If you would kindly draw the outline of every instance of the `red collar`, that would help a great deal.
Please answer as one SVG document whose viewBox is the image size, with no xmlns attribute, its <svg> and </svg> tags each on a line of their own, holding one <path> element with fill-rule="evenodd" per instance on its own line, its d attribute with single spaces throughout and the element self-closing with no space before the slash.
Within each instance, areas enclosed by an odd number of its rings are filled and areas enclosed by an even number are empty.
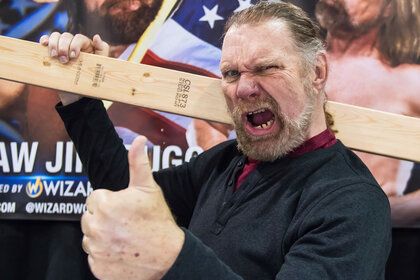
<svg viewBox="0 0 420 280">
<path fill-rule="evenodd" d="M 286 155 L 286 157 L 291 158 L 296 157 L 305 153 L 316 150 L 322 148 L 326 148 L 332 146 L 338 141 L 332 131 L 328 128 L 319 134 L 307 140 L 303 144 L 293 151 Z M 241 173 L 238 178 L 235 187 L 235 191 L 248 175 L 250 173 L 255 170 L 260 162 L 259 160 L 255 160 L 248 157 L 247 161 Z"/>
<path fill-rule="evenodd" d="M 325 148 L 329 147 L 333 145 L 338 141 L 332 131 L 328 128 L 322 132 L 319 134 L 311 138 L 306 141 L 300 146 L 293 151 L 289 153 L 286 157 L 293 158 L 308 152 L 316 150 L 321 148 Z"/>
</svg>

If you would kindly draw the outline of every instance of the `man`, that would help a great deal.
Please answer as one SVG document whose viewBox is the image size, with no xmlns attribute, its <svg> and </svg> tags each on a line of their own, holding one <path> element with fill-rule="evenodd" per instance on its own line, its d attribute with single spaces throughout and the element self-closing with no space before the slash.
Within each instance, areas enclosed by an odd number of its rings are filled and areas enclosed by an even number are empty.
<svg viewBox="0 0 420 280">
<path fill-rule="evenodd" d="M 128 157 L 99 101 L 83 99 L 58 109 L 91 176 L 92 184 L 119 191 L 97 190 L 87 200 L 87 212 L 82 219 L 82 228 L 85 234 L 83 243 L 93 274 L 104 279 L 239 279 L 383 279 L 386 260 L 390 249 L 390 216 L 387 198 L 361 161 L 338 141 L 327 127 L 324 109 L 325 99 L 324 87 L 327 77 L 328 65 L 323 45 L 311 20 L 299 9 L 289 4 L 261 2 L 257 5 L 235 14 L 227 25 L 220 64 L 223 90 L 239 139 L 220 144 L 183 165 L 159 171 L 150 176 L 147 159 L 143 152 L 145 138 L 136 138 Z M 62 55 L 85 50 L 105 52 L 108 46 L 97 37 L 91 42 L 85 37 L 77 36 L 71 39 L 67 35 L 49 41 L 46 36 L 40 41 Z"/>
<path fill-rule="evenodd" d="M 369 1 L 364 0 L 338 1 L 319 0 L 316 9 L 316 14 L 321 26 L 327 30 L 328 54 L 333 71 L 326 87 L 330 100 L 416 117 L 420 117 L 420 100 L 418 96 L 420 69 L 420 42 L 418 38 L 420 27 L 419 1 L 415 0 Z M 393 225 L 398 226 L 418 226 L 420 222 L 419 185 L 415 186 L 416 190 L 406 195 L 404 190 L 410 175 L 410 163 L 369 154 L 359 153 L 360 157 L 368 167 L 390 199 Z"/>
</svg>

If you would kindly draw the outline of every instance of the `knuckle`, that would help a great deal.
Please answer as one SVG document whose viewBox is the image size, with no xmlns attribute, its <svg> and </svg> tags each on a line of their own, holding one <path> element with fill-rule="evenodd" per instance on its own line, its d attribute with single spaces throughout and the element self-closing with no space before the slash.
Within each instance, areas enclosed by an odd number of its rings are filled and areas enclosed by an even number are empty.
<svg viewBox="0 0 420 280">
<path fill-rule="evenodd" d="M 73 36 L 74 35 L 68 32 L 64 32 L 63 34 L 62 32 L 62 37 L 72 38 Z"/>
<path fill-rule="evenodd" d="M 49 39 L 49 36 L 47 35 L 42 35 L 39 40 L 41 42 Z"/>
<path fill-rule="evenodd" d="M 89 245 L 88 240 L 86 236 L 84 236 L 82 240 L 82 248 L 85 253 L 89 254 Z"/>
<path fill-rule="evenodd" d="M 98 205 L 106 203 L 108 200 L 109 195 L 112 193 L 111 191 L 103 189 L 99 189 L 94 191 L 87 197 L 86 204 L 88 209 L 93 208 L 94 208 Z"/>
<path fill-rule="evenodd" d="M 98 189 L 94 191 L 91 195 L 95 200 L 102 201 L 106 200 L 108 196 L 111 192 L 109 190 L 103 189 Z"/>
<path fill-rule="evenodd" d="M 58 32 L 54 32 L 52 33 L 51 33 L 50 37 L 58 37 L 62 35 Z"/>
<path fill-rule="evenodd" d="M 88 39 L 85 35 L 78 33 L 79 34 L 75 34 L 74 37 L 75 39 L 79 40 L 83 40 Z"/>
</svg>

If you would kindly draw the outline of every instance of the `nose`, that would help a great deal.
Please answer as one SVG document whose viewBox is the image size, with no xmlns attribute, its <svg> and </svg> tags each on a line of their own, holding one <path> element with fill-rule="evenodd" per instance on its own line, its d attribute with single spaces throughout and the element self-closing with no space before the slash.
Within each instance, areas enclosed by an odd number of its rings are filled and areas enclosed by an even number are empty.
<svg viewBox="0 0 420 280">
<path fill-rule="evenodd" d="M 259 95 L 258 91 L 258 87 L 256 79 L 251 73 L 247 72 L 242 72 L 240 77 L 239 77 L 236 94 L 239 99 L 246 100 L 250 100 L 254 99 Z"/>
</svg>

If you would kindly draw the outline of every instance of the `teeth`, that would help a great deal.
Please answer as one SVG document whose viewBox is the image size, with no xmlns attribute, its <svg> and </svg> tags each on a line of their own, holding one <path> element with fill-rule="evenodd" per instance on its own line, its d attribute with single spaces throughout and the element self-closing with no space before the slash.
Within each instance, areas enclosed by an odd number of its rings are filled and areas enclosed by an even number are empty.
<svg viewBox="0 0 420 280">
<path fill-rule="evenodd" d="M 261 113 L 266 111 L 266 109 L 261 109 L 253 112 L 249 112 L 248 115 L 249 116 L 254 114 Z"/>
<path fill-rule="evenodd" d="M 267 122 L 267 123 L 256 126 L 255 127 L 255 128 L 260 129 L 264 129 L 271 126 L 274 122 L 275 121 L 271 120 Z"/>
</svg>

